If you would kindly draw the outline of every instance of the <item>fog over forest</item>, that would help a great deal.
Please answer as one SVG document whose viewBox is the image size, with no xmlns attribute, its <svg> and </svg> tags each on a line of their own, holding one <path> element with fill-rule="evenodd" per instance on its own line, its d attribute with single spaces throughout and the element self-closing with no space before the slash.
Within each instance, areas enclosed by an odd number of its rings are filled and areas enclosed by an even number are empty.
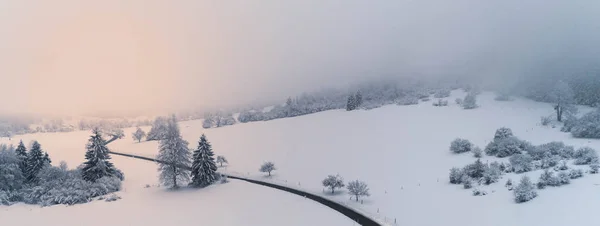
<svg viewBox="0 0 600 226">
<path fill-rule="evenodd" d="M 331 87 L 345 88 L 359 81 L 393 77 L 421 77 L 470 78 L 475 83 L 511 86 L 582 75 L 597 81 L 600 32 L 600 1 L 481 1 L 477 0 L 379 1 L 342 0 L 336 1 L 272 1 L 266 2 L 240 1 L 108 1 L 96 2 L 27 0 L 23 1 L 0 1 L 0 96 L 1 112 L 5 114 L 26 113 L 68 115 L 129 115 L 160 114 L 197 109 L 283 102 L 290 96 Z"/>
</svg>

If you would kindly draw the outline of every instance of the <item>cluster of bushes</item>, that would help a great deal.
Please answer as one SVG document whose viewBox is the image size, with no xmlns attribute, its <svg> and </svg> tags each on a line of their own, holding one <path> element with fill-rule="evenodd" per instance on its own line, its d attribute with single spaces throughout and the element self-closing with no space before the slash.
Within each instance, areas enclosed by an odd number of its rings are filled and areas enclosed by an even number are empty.
<svg viewBox="0 0 600 226">
<path fill-rule="evenodd" d="M 50 165 L 50 159 L 47 154 L 42 154 L 41 145 L 35 141 L 28 152 L 22 141 L 17 148 L 0 148 L 0 205 L 10 205 L 17 202 L 23 202 L 29 204 L 38 204 L 44 206 L 60 204 L 70 205 L 89 202 L 96 197 L 105 195 L 120 190 L 123 173 L 117 169 L 108 160 L 108 149 L 104 146 L 105 142 L 96 130 L 95 134 L 87 145 L 86 162 L 76 169 L 69 170 L 65 162 L 61 162 L 59 167 Z"/>
<path fill-rule="evenodd" d="M 484 152 L 488 155 L 494 156 L 502 158 L 514 155 L 515 154 L 520 154 L 532 148 L 531 144 L 525 141 L 521 140 L 514 136 L 511 129 L 507 128 L 500 128 L 495 132 L 494 140 L 487 145 Z"/>
<path fill-rule="evenodd" d="M 577 119 L 573 116 L 569 118 L 568 116 L 564 121 L 564 125 L 561 131 L 567 132 L 571 132 L 572 136 L 578 138 L 600 138 L 600 110 L 596 110 L 582 116 L 581 118 Z"/>
<path fill-rule="evenodd" d="M 537 186 L 538 189 L 543 189 L 548 186 L 556 187 L 564 185 L 569 184 L 571 179 L 576 179 L 584 176 L 582 169 L 573 169 L 568 172 L 562 171 L 555 175 L 554 172 L 546 169 L 540 176 Z"/>
<path fill-rule="evenodd" d="M 464 188 L 467 189 L 471 188 L 474 181 L 480 184 L 488 185 L 497 182 L 500 178 L 502 174 L 503 170 L 503 165 L 497 162 L 492 162 L 491 164 L 483 163 L 478 158 L 474 163 L 466 165 L 462 169 L 454 167 L 450 170 L 449 179 L 451 184 L 463 184 Z"/>
</svg>

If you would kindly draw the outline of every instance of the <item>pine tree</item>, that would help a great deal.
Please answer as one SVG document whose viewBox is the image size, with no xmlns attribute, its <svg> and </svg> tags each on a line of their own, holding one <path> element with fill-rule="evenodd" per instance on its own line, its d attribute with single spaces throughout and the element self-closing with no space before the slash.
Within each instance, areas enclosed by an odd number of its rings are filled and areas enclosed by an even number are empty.
<svg viewBox="0 0 600 226">
<path fill-rule="evenodd" d="M 38 179 L 38 173 L 45 167 L 47 162 L 44 157 L 43 150 L 42 152 L 41 145 L 36 141 L 34 141 L 31 148 L 30 152 L 28 153 L 27 160 L 27 165 L 25 174 L 27 182 L 32 183 L 37 183 Z"/>
<path fill-rule="evenodd" d="M 178 181 L 182 183 L 189 181 L 189 173 L 188 173 L 179 167 L 190 165 L 190 152 L 188 146 L 188 142 L 182 139 L 178 125 L 174 115 L 173 117 L 167 121 L 166 133 L 165 134 L 164 139 L 160 140 L 158 159 L 166 163 L 159 163 L 160 179 L 161 183 L 172 188 L 178 188 Z"/>
<path fill-rule="evenodd" d="M 92 135 L 88 141 L 86 148 L 87 150 L 85 156 L 86 161 L 81 171 L 82 173 L 82 178 L 87 181 L 94 182 L 99 179 L 106 176 L 113 176 L 117 177 L 117 171 L 112 163 L 108 161 L 110 158 L 109 153 L 109 149 L 105 146 L 106 141 L 102 137 L 101 133 L 98 129 L 94 129 Z"/>
<path fill-rule="evenodd" d="M 21 140 L 15 151 L 17 156 L 19 160 L 19 167 L 24 175 L 26 175 L 27 163 L 28 154 L 27 156 L 27 150 L 22 140 Z"/>
<path fill-rule="evenodd" d="M 43 158 L 46 165 L 50 165 L 52 162 L 47 152 L 44 152 L 44 156 Z"/>
<path fill-rule="evenodd" d="M 193 153 L 193 161 L 191 174 L 192 178 L 191 186 L 202 187 L 207 186 L 211 184 L 217 180 L 217 176 L 216 172 L 217 168 L 214 158 L 213 159 L 214 154 L 212 150 L 211 144 L 207 141 L 206 136 L 203 134 L 200 139 L 197 149 Z"/>
<path fill-rule="evenodd" d="M 362 92 L 358 91 L 357 92 L 354 99 L 355 102 L 354 107 L 355 105 L 355 109 L 361 106 L 363 102 L 363 98 L 361 93 Z"/>
<path fill-rule="evenodd" d="M 519 203 L 526 202 L 536 197 L 537 197 L 537 193 L 533 184 L 529 178 L 530 177 L 524 176 L 523 176 L 519 184 L 514 190 L 514 197 L 516 202 Z"/>
<path fill-rule="evenodd" d="M 346 108 L 347 111 L 351 111 L 355 109 L 356 107 L 355 102 L 356 104 L 355 97 L 354 95 L 350 95 L 348 98 Z"/>
</svg>

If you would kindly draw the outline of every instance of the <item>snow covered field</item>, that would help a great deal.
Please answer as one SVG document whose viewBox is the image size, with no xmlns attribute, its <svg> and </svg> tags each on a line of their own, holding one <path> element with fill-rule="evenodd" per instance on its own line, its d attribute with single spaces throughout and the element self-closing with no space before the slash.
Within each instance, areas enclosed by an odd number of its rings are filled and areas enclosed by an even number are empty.
<svg viewBox="0 0 600 226">
<path fill-rule="evenodd" d="M 322 193 L 321 180 L 330 174 L 340 173 L 347 181 L 358 179 L 367 182 L 371 189 L 371 197 L 365 198 L 363 204 L 350 201 L 347 193 L 330 197 L 392 222 L 395 217 L 398 225 L 499 225 L 593 225 L 595 212 L 600 206 L 600 176 L 586 174 L 584 178 L 573 180 L 570 185 L 538 191 L 539 197 L 522 205 L 514 203 L 512 193 L 503 187 L 508 177 L 517 182 L 521 175 L 507 174 L 496 184 L 481 187 L 489 195 L 481 197 L 472 196 L 471 191 L 448 183 L 448 172 L 451 167 L 461 167 L 476 160 L 470 153 L 460 155 L 452 154 L 448 149 L 451 141 L 458 137 L 468 139 L 482 148 L 491 140 L 497 127 L 510 127 L 519 138 L 538 144 L 554 141 L 562 141 L 575 147 L 588 146 L 600 150 L 600 140 L 575 139 L 555 128 L 540 126 L 540 117 L 551 115 L 553 111 L 549 104 L 520 99 L 510 102 L 493 101 L 494 95 L 486 92 L 478 97 L 479 108 L 465 111 L 454 103 L 455 98 L 464 96 L 463 92 L 453 92 L 448 107 L 435 107 L 428 102 L 410 106 L 391 105 L 366 111 L 333 110 L 294 118 L 286 118 L 263 122 L 255 122 L 205 130 L 199 120 L 180 123 L 182 135 L 194 148 L 201 134 L 205 133 L 212 144 L 216 155 L 225 155 L 231 164 L 224 171 L 241 173 L 251 177 L 283 183 L 317 193 Z M 233 181 L 229 184 L 212 187 L 205 191 L 168 192 L 156 187 L 145 189 L 144 184 L 156 185 L 158 181 L 155 164 L 114 156 L 114 164 L 125 172 L 123 199 L 113 203 L 98 202 L 70 207 L 41 208 L 21 205 L 0 208 L 0 219 L 13 219 L 30 209 L 39 216 L 48 216 L 57 222 L 68 221 L 78 222 L 67 217 L 89 214 L 97 208 L 113 213 L 118 224 L 139 220 L 149 224 L 172 223 L 175 216 L 185 223 L 205 212 L 216 220 L 211 225 L 352 225 L 351 220 L 314 202 L 266 188 Z M 30 134 L 13 138 L 13 142 L 37 139 L 50 154 L 55 164 L 64 159 L 73 167 L 82 162 L 88 131 L 57 134 Z M 114 151 L 153 156 L 158 152 L 157 142 L 135 143 L 130 136 L 133 129 L 125 130 L 127 137 L 108 145 Z M 257 168 L 265 161 L 273 161 L 278 169 L 272 178 L 264 178 Z M 540 171 L 528 173 L 536 182 Z M 484 156 L 483 161 L 500 160 L 494 157 Z M 169 217 L 157 216 L 163 210 Z M 180 203 L 190 209 L 177 207 Z"/>
<path fill-rule="evenodd" d="M 71 206 L 59 206 L 43 207 L 21 204 L 0 207 L 0 217 L 3 225 L 56 225 L 73 226 L 86 225 L 90 226 L 99 225 L 211 225 L 237 226 L 242 225 L 267 225 L 271 226 L 288 225 L 300 226 L 325 224 L 330 225 L 354 225 L 352 221 L 343 215 L 316 202 L 301 197 L 265 187 L 235 180 L 225 184 L 219 184 L 201 190 L 193 189 L 184 189 L 177 191 L 170 191 L 158 186 L 157 165 L 153 163 L 124 157 L 114 156 L 113 162 L 126 174 L 122 192 L 116 193 L 123 198 L 115 202 L 95 201 L 91 203 Z M 39 134 L 33 137 L 46 144 L 41 147 L 48 151 L 57 165 L 60 160 L 65 160 L 72 168 L 82 162 L 83 150 L 88 132 L 75 132 L 66 134 Z M 122 143 L 133 143 L 129 140 L 122 140 Z M 145 189 L 146 184 L 152 186 Z M 24 140 L 31 138 L 26 136 Z"/>
</svg>

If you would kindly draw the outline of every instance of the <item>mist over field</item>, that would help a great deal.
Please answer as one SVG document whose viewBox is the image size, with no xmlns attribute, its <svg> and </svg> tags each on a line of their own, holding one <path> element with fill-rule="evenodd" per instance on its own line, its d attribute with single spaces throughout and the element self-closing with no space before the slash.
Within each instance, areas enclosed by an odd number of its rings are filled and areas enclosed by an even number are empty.
<svg viewBox="0 0 600 226">
<path fill-rule="evenodd" d="M 600 2 L 533 1 L 478 1 L 474 0 L 444 1 L 440 0 L 420 1 L 274 1 L 261 3 L 244 1 L 106 1 L 98 2 L 29 0 L 25 1 L 0 1 L 0 80 L 1 112 L 70 115 L 125 115 L 162 114 L 193 109 L 240 106 L 284 101 L 286 97 L 331 87 L 345 87 L 358 81 L 373 80 L 383 77 L 467 77 L 482 83 L 506 82 L 506 78 L 520 79 L 541 76 L 566 76 L 597 73 L 600 29 L 595 22 L 600 19 Z"/>
</svg>

